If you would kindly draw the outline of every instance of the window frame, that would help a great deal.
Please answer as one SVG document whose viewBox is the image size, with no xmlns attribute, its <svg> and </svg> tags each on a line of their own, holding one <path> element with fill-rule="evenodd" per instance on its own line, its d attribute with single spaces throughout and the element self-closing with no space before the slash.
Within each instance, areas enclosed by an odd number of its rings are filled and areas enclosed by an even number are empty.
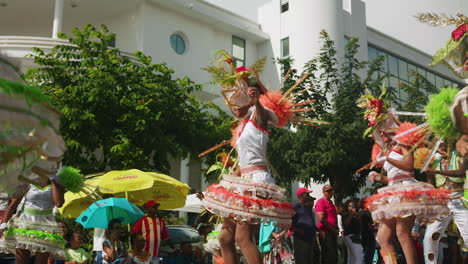
<svg viewBox="0 0 468 264">
<path fill-rule="evenodd" d="M 169 40 L 170 40 L 170 44 L 172 49 L 176 54 L 181 55 L 185 54 L 185 53 L 187 49 L 187 42 L 183 35 L 177 32 L 175 32 L 171 34 Z M 181 52 L 179 52 L 178 45 L 178 43 L 182 43 L 183 45 L 183 51 Z M 173 44 L 173 36 L 175 39 L 175 43 L 173 47 Z"/>
<path fill-rule="evenodd" d="M 240 66 L 245 66 L 246 64 L 246 39 L 233 35 L 232 34 L 232 38 L 231 53 L 233 58 L 233 62 L 235 67 L 241 67 L 237 65 L 238 61 L 242 62 L 242 65 Z M 234 56 L 234 41 L 235 39 L 240 40 L 243 42 L 243 60 L 242 58 L 238 58 Z"/>
<path fill-rule="evenodd" d="M 385 80 L 386 85 L 394 84 L 395 80 L 390 80 L 392 77 L 397 79 L 398 83 L 404 82 L 405 83 L 410 83 L 414 82 L 414 77 L 411 77 L 409 71 L 415 71 L 422 75 L 427 79 L 438 89 L 443 88 L 445 83 L 458 86 L 462 85 L 459 81 L 426 67 L 385 49 L 372 44 L 368 42 L 368 49 L 367 49 L 369 61 L 372 61 L 376 59 L 380 56 L 385 56 L 385 60 L 383 61 L 382 70 L 377 72 L 380 74 L 389 74 L 389 78 Z M 391 72 L 390 58 L 396 58 L 397 66 L 393 71 L 397 70 L 396 75 Z M 399 87 L 394 87 L 398 89 L 398 100 L 404 100 L 405 96 L 403 91 L 400 91 Z M 377 58 L 371 58 L 376 54 Z M 425 94 L 429 95 L 427 89 Z M 402 72 L 406 70 L 406 74 Z"/>
<path fill-rule="evenodd" d="M 289 36 L 286 37 L 281 39 L 280 42 L 280 52 L 281 58 L 288 58 L 290 55 L 290 40 Z M 284 41 L 286 41 L 287 39 L 287 55 L 284 54 Z"/>
<path fill-rule="evenodd" d="M 283 13 L 287 12 L 289 9 L 289 0 L 280 0 L 280 12 Z"/>
</svg>

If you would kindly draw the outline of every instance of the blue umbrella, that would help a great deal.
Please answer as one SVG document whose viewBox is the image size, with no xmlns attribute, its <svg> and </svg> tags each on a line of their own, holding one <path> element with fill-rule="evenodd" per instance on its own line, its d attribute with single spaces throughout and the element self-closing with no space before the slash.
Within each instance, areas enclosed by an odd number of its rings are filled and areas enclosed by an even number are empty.
<svg viewBox="0 0 468 264">
<path fill-rule="evenodd" d="M 85 228 L 107 228 L 109 222 L 113 219 L 120 219 L 122 224 L 127 224 L 135 222 L 139 219 L 145 215 L 137 206 L 131 203 L 125 198 L 110 198 L 98 201 L 97 201 L 87 208 L 75 221 L 79 223 Z"/>
</svg>

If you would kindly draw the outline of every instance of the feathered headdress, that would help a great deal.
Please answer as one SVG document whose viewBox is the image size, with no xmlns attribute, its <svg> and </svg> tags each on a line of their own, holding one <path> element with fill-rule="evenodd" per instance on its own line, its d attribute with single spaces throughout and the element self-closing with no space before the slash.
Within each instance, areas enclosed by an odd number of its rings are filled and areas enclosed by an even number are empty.
<svg viewBox="0 0 468 264">
<path fill-rule="evenodd" d="M 425 107 L 425 109 L 427 116 L 427 122 L 429 126 L 430 131 L 434 133 L 438 137 L 448 141 L 453 141 L 459 138 L 460 132 L 454 127 L 451 116 L 451 111 L 450 109 L 459 90 L 452 88 L 444 88 L 437 94 L 432 95 L 428 103 Z"/>
<path fill-rule="evenodd" d="M 425 138 L 426 134 L 425 129 L 424 131 L 424 126 L 419 126 L 413 123 L 409 122 L 403 122 L 398 128 L 396 132 L 396 136 L 393 138 L 400 144 L 406 145 L 412 147 L 418 146 L 416 147 L 422 146 L 422 144 Z"/>
<path fill-rule="evenodd" d="M 454 73 L 463 79 L 468 78 L 468 72 L 463 69 L 463 65 L 468 56 L 468 17 L 462 14 L 458 14 L 455 16 L 449 16 L 444 14 L 426 13 L 416 15 L 416 18 L 421 22 L 429 24 L 433 26 L 439 27 L 451 25 L 455 25 L 456 29 L 452 32 L 451 37 L 446 43 L 444 47 L 437 51 L 433 58 L 432 65 L 435 65 L 443 61 L 452 69 Z"/>
</svg>

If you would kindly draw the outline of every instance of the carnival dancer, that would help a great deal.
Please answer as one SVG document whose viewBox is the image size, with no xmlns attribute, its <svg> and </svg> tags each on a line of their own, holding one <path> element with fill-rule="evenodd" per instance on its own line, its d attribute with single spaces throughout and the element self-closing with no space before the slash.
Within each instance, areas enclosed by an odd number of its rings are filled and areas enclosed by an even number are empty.
<svg viewBox="0 0 468 264">
<path fill-rule="evenodd" d="M 40 264 L 47 263 L 48 258 L 59 259 L 65 259 L 65 253 L 64 251 L 66 242 L 61 235 L 61 229 L 56 221 L 52 211 L 54 206 L 61 207 L 64 201 L 64 189 L 54 180 L 48 180 L 38 186 L 30 185 L 28 190 L 24 195 L 24 202 L 23 207 L 19 209 L 17 214 L 12 217 L 22 198 L 13 198 L 6 212 L 1 224 L 0 234 L 3 234 L 6 248 L 2 248 L 16 255 L 16 264 L 29 263 L 31 252 L 35 252 L 35 263 Z"/>
<path fill-rule="evenodd" d="M 54 206 L 61 207 L 64 201 L 64 190 L 78 192 L 82 190 L 88 192 L 84 188 L 83 177 L 78 170 L 71 167 L 62 167 L 58 174 L 50 178 L 37 177 L 44 180 L 37 184 L 30 184 L 23 193 L 16 196 L 11 201 L 0 224 L 0 251 L 16 254 L 16 263 L 20 264 L 25 263 L 29 263 L 31 253 L 35 253 L 35 264 L 43 264 L 47 263 L 48 258 L 61 260 L 65 258 L 65 248 L 66 242 L 62 234 L 62 229 L 55 219 L 53 212 Z M 17 208 L 23 198 L 22 208 Z"/>
<path fill-rule="evenodd" d="M 429 173 L 428 179 L 438 188 L 450 190 L 450 199 L 448 202 L 448 207 L 450 210 L 450 217 L 445 218 L 442 220 L 437 220 L 428 224 L 424 238 L 424 255 L 426 263 L 437 263 L 438 256 L 439 242 L 448 225 L 452 219 L 454 220 L 464 241 L 468 241 L 468 211 L 463 202 L 463 195 L 466 166 L 466 159 L 462 157 L 455 151 L 453 151 L 450 157 L 444 156 L 435 163 L 436 165 L 435 169 L 430 168 L 425 171 Z"/>
<path fill-rule="evenodd" d="M 310 103 L 310 101 L 294 105 L 289 96 L 296 85 L 283 94 L 279 91 L 267 91 L 260 81 L 258 75 L 264 66 L 266 58 L 261 59 L 250 68 L 242 67 L 235 69 L 232 57 L 223 51 L 217 54 L 221 57 L 215 64 L 204 68 L 213 75 L 215 82 L 220 83 L 225 101 L 240 123 L 233 133 L 231 145 L 236 148 L 238 157 L 238 166 L 231 175 L 224 175 L 220 183 L 209 186 L 202 201 L 204 208 L 219 216 L 224 218 L 223 226 L 219 238 L 224 263 L 230 264 L 237 263 L 238 259 L 235 244 L 237 243 L 248 263 L 252 264 L 261 263 L 260 253 L 252 238 L 253 224 L 259 224 L 263 221 L 275 221 L 277 226 L 289 227 L 294 213 L 292 206 L 286 202 L 285 190 L 276 185 L 271 173 L 266 156 L 266 150 L 269 137 L 268 124 L 283 126 L 290 120 L 295 119 L 294 114 L 308 109 L 293 109 L 293 107 Z"/>
<path fill-rule="evenodd" d="M 376 194 L 366 199 L 366 205 L 371 212 L 374 221 L 380 222 L 377 237 L 385 264 L 396 263 L 395 248 L 392 241 L 396 234 L 405 255 L 407 264 L 417 263 L 416 251 L 411 236 L 411 232 L 416 216 L 423 216 L 433 220 L 448 214 L 448 209 L 446 205 L 446 191 L 434 189 L 430 184 L 417 181 L 413 174 L 414 164 L 413 149 L 424 141 L 424 133 L 414 124 L 406 122 L 402 123 L 393 114 L 386 96 L 386 92 L 384 88 L 380 97 L 376 98 L 371 95 L 366 95 L 361 98 L 359 106 L 366 109 L 364 117 L 369 121 L 369 129 L 364 133 L 369 134 L 373 131 L 373 136 L 376 143 L 373 152 L 374 165 L 382 165 L 386 175 L 373 171 L 369 173 L 369 181 L 379 181 L 389 185 L 378 190 Z"/>
<path fill-rule="evenodd" d="M 389 133 L 382 133 L 383 141 L 391 146 L 390 151 L 384 156 L 378 158 L 378 162 L 383 162 L 383 168 L 387 173 L 387 177 L 374 171 L 369 174 L 369 181 L 377 180 L 389 185 L 379 189 L 378 193 L 368 198 L 367 202 L 374 221 L 380 222 L 377 237 L 385 263 L 396 263 L 395 253 L 395 249 L 392 242 L 393 238 L 396 234 L 403 250 L 407 264 L 417 263 L 416 251 L 411 236 L 411 232 L 416 216 L 423 216 L 433 220 L 448 214 L 445 198 L 446 192 L 438 192 L 429 184 L 418 181 L 414 179 L 413 170 L 413 166 L 414 159 L 410 149 L 419 139 L 416 135 L 417 130 L 407 134 L 406 138 L 400 138 L 398 143 L 392 141 L 393 134 Z M 404 133 L 416 127 L 414 124 L 402 123 L 396 135 Z"/>
</svg>

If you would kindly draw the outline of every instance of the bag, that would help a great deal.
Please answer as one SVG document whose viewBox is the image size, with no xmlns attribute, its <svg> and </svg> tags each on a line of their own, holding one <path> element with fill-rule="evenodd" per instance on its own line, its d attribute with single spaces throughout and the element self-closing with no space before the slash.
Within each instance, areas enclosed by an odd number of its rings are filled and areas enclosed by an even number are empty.
<svg viewBox="0 0 468 264">
<path fill-rule="evenodd" d="M 348 236 L 353 243 L 359 244 L 361 243 L 361 239 L 360 235 L 359 235 L 352 234 Z"/>
</svg>

